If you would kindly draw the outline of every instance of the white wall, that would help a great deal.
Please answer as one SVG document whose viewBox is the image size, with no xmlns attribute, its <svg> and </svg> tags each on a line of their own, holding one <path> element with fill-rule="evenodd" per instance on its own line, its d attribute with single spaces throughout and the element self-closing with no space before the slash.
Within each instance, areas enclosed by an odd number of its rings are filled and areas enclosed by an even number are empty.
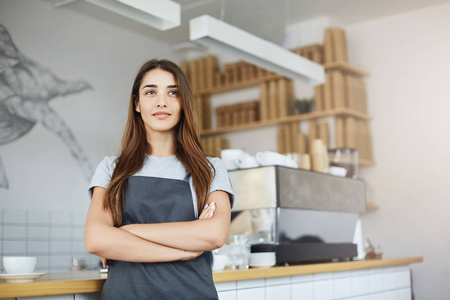
<svg viewBox="0 0 450 300">
<path fill-rule="evenodd" d="M 417 299 L 450 299 L 448 280 L 450 244 L 448 215 L 450 211 L 449 197 L 450 143 L 446 133 L 450 125 L 450 96 L 447 88 L 450 69 L 450 4 L 438 6 L 353 25 L 347 27 L 351 63 L 372 73 L 367 79 L 370 112 L 374 117 L 372 125 L 376 166 L 361 170 L 361 176 L 367 180 L 371 199 L 380 205 L 380 209 L 363 216 L 363 234 L 382 245 L 386 256 L 424 256 L 425 263 L 413 265 L 413 286 Z M 72 130 L 94 166 L 106 155 L 117 153 L 125 118 L 128 95 L 133 76 L 142 62 L 153 57 L 166 57 L 170 51 L 164 43 L 66 9 L 53 9 L 44 1 L 1 1 L 0 22 L 7 27 L 17 47 L 27 56 L 66 79 L 85 79 L 94 85 L 94 90 L 52 101 L 50 105 L 65 121 Z M 0 147 L 0 155 L 6 168 L 10 184 L 10 190 L 0 190 L 0 209 L 62 210 L 85 211 L 89 202 L 86 190 L 87 183 L 77 164 L 61 140 L 38 124 L 32 131 L 18 140 Z M 235 133 L 231 143 L 231 147 L 240 147 L 246 141 L 250 152 L 274 148 L 275 144 L 274 129 L 260 129 L 259 134 Z"/>
<path fill-rule="evenodd" d="M 18 0 L 14 1 L 0 1 L 0 23 L 7 28 L 16 46 L 24 55 L 60 78 L 66 80 L 84 79 L 92 85 L 93 89 L 52 100 L 49 105 L 71 130 L 94 169 L 104 156 L 117 154 L 126 120 L 130 90 L 135 74 L 144 62 L 153 58 L 168 58 L 177 61 L 168 44 L 144 35 L 145 29 L 138 33 L 108 21 L 106 13 L 98 20 L 91 11 L 87 14 L 81 13 L 72 6 L 89 5 L 80 0 L 61 8 L 52 8 L 49 1 Z M 5 167 L 10 186 L 8 190 L 0 189 L 0 255 L 30 255 L 38 257 L 37 272 L 64 272 L 68 270 L 74 256 L 87 263 L 89 268 L 98 268 L 98 258 L 87 253 L 84 247 L 83 236 L 86 213 L 90 202 L 87 189 L 89 181 L 63 141 L 40 124 L 36 124 L 30 132 L 13 142 L 0 146 L 0 157 Z"/>
<path fill-rule="evenodd" d="M 54 99 L 50 103 L 51 108 L 65 121 L 86 153 L 94 169 L 104 155 L 115 155 L 119 149 L 127 111 L 129 95 L 134 77 L 142 63 L 151 58 L 167 58 L 176 60 L 169 48 L 168 44 L 123 28 L 78 12 L 70 7 L 80 3 L 73 3 L 61 8 L 52 8 L 49 1 L 0 1 L 0 21 L 9 31 L 17 47 L 23 54 L 63 79 L 83 79 L 92 84 L 93 90 Z M 9 190 L 0 189 L 0 209 L 69 210 L 85 211 L 89 204 L 87 190 L 88 182 L 83 175 L 79 166 L 62 140 L 38 123 L 31 131 L 17 140 L 5 145 L 0 145 L 0 156 L 5 166 L 10 186 Z"/>
<path fill-rule="evenodd" d="M 375 166 L 361 169 L 361 175 L 369 185 L 369 197 L 380 205 L 380 209 L 362 216 L 363 236 L 382 245 L 386 257 L 411 256 L 424 256 L 424 263 L 412 265 L 414 290 L 417 299 L 450 299 L 449 271 L 450 227 L 449 217 L 450 213 L 450 141 L 449 137 L 450 119 L 450 92 L 448 88 L 450 75 L 450 3 L 348 26 L 347 30 L 351 63 L 371 73 L 367 80 L 369 111 L 374 118 L 372 124 Z"/>
<path fill-rule="evenodd" d="M 379 210 L 367 213 L 362 219 L 363 236 L 382 245 L 386 257 L 424 256 L 424 263 L 412 265 L 413 275 L 413 288 L 416 299 L 450 299 L 450 287 L 448 283 L 450 264 L 448 257 L 450 251 L 449 226 L 450 204 L 450 143 L 448 132 L 450 125 L 450 93 L 448 89 L 450 72 L 450 3 L 375 20 L 346 26 L 349 45 L 350 63 L 371 73 L 366 80 L 368 91 L 369 113 L 374 117 L 371 124 L 376 165 L 372 167 L 363 167 L 359 175 L 367 181 L 368 199 L 380 205 Z M 231 147 L 243 148 L 253 154 L 262 150 L 276 150 L 276 127 L 227 134 Z M 299 24 L 288 28 L 285 46 L 289 48 L 308 44 L 301 39 L 317 43 L 323 36 L 323 26 L 336 25 L 326 17 L 304 24 Z M 213 97 L 213 106 L 249 100 L 259 93 L 255 90 L 249 90 L 217 95 Z M 302 34 L 306 26 L 316 33 L 321 27 L 322 37 Z M 297 97 L 303 91 L 296 90 Z"/>
</svg>

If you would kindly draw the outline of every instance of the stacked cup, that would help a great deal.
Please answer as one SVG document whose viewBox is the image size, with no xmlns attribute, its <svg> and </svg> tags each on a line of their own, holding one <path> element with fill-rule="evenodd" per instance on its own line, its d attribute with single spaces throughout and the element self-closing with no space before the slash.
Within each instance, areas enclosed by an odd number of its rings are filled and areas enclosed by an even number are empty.
<svg viewBox="0 0 450 300">
<path fill-rule="evenodd" d="M 258 252 L 256 253 L 251 253 L 250 256 L 250 260 L 249 265 L 252 267 L 270 267 L 275 265 L 276 263 L 276 253 L 274 252 Z"/>
<path fill-rule="evenodd" d="M 276 265 L 276 245 L 272 244 L 253 244 L 251 247 L 250 262 L 250 266 L 254 268 L 264 268 L 271 267 Z"/>
<path fill-rule="evenodd" d="M 241 149 L 225 149 L 221 151 L 221 158 L 225 165 L 228 170 L 243 169 L 257 167 L 259 166 L 259 164 L 255 157 L 250 155 L 250 154 Z"/>
</svg>

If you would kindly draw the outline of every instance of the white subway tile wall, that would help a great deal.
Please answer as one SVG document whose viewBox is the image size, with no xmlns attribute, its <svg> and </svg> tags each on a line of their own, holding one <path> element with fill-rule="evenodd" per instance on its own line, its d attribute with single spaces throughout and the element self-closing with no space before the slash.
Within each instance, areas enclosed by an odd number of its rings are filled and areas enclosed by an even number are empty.
<svg viewBox="0 0 450 300">
<path fill-rule="evenodd" d="M 216 288 L 216 289 L 219 293 L 221 291 L 225 291 L 236 290 L 237 289 L 237 285 L 236 281 L 231 281 L 227 282 L 219 282 L 215 284 Z"/>
<path fill-rule="evenodd" d="M 287 299 L 291 299 L 291 290 L 288 285 L 284 284 L 285 285 L 276 285 L 266 286 L 265 288 L 266 300 L 272 300 Z M 280 277 L 283 278 L 290 278 L 288 277 Z"/>
<path fill-rule="evenodd" d="M 73 257 L 77 257 L 79 263 L 86 263 L 87 269 L 95 269 L 99 268 L 99 257 L 89 254 L 84 247 L 84 225 L 86 216 L 81 213 L 54 212 L 40 211 L 8 210 L 0 210 L 0 257 L 5 256 L 36 256 L 38 259 L 36 267 L 36 272 L 69 272 Z M 2 260 L 0 258 L 0 272 L 4 271 Z"/>
<path fill-rule="evenodd" d="M 220 300 L 247 300 L 259 299 L 270 300 L 274 299 L 279 300 L 387 300 L 412 300 L 410 270 L 408 265 L 404 266 L 399 266 L 371 269 L 301 275 L 272 278 L 215 283 Z M 260 272 L 264 272 L 263 268 Z"/>
</svg>

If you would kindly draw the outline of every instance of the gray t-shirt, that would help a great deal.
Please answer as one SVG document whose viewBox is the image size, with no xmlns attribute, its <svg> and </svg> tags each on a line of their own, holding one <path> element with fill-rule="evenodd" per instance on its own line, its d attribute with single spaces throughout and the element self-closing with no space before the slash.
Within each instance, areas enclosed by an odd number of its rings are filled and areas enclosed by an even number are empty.
<svg viewBox="0 0 450 300">
<path fill-rule="evenodd" d="M 189 182 L 191 189 L 195 217 L 198 218 L 197 203 L 197 199 L 195 191 L 192 184 L 192 178 L 182 163 L 175 156 L 161 157 L 151 156 L 147 155 L 144 165 L 140 170 L 133 175 L 134 176 L 156 177 L 161 178 L 183 180 Z M 213 182 L 212 182 L 209 193 L 220 190 L 228 193 L 231 206 L 232 207 L 234 203 L 234 195 L 232 191 L 231 184 L 228 176 L 228 172 L 222 160 L 214 157 L 208 157 L 215 170 Z M 90 194 L 92 197 L 92 189 L 97 186 L 107 189 L 116 164 L 117 156 L 106 156 L 99 164 L 94 174 L 89 187 Z"/>
<path fill-rule="evenodd" d="M 112 300 L 151 299 L 165 300 L 178 299 L 218 299 L 212 276 L 212 252 L 205 251 L 194 259 L 177 261 L 153 263 L 139 263 L 116 260 L 109 260 L 110 265 L 108 273 L 108 278 L 102 289 L 102 299 Z M 122 225 L 130 224 L 192 221 L 198 218 L 196 197 L 192 184 L 191 176 L 175 156 L 169 157 L 160 157 L 146 156 L 144 167 L 126 181 L 124 196 L 125 201 L 122 213 Z M 228 193 L 232 205 L 233 196 L 226 168 L 221 160 L 216 158 L 208 158 L 215 169 L 215 175 L 209 192 L 220 190 Z M 116 157 L 105 157 L 98 167 L 91 182 L 90 189 L 96 186 L 107 188 L 116 163 Z"/>
</svg>

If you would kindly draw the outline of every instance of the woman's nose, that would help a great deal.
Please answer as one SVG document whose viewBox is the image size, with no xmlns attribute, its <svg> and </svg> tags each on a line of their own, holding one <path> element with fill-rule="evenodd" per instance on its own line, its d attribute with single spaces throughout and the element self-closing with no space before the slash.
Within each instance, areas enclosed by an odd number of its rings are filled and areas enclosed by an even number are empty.
<svg viewBox="0 0 450 300">
<path fill-rule="evenodd" d="M 159 95 L 157 103 L 157 107 L 167 107 L 166 103 L 166 99 L 165 98 L 163 95 Z"/>
</svg>

